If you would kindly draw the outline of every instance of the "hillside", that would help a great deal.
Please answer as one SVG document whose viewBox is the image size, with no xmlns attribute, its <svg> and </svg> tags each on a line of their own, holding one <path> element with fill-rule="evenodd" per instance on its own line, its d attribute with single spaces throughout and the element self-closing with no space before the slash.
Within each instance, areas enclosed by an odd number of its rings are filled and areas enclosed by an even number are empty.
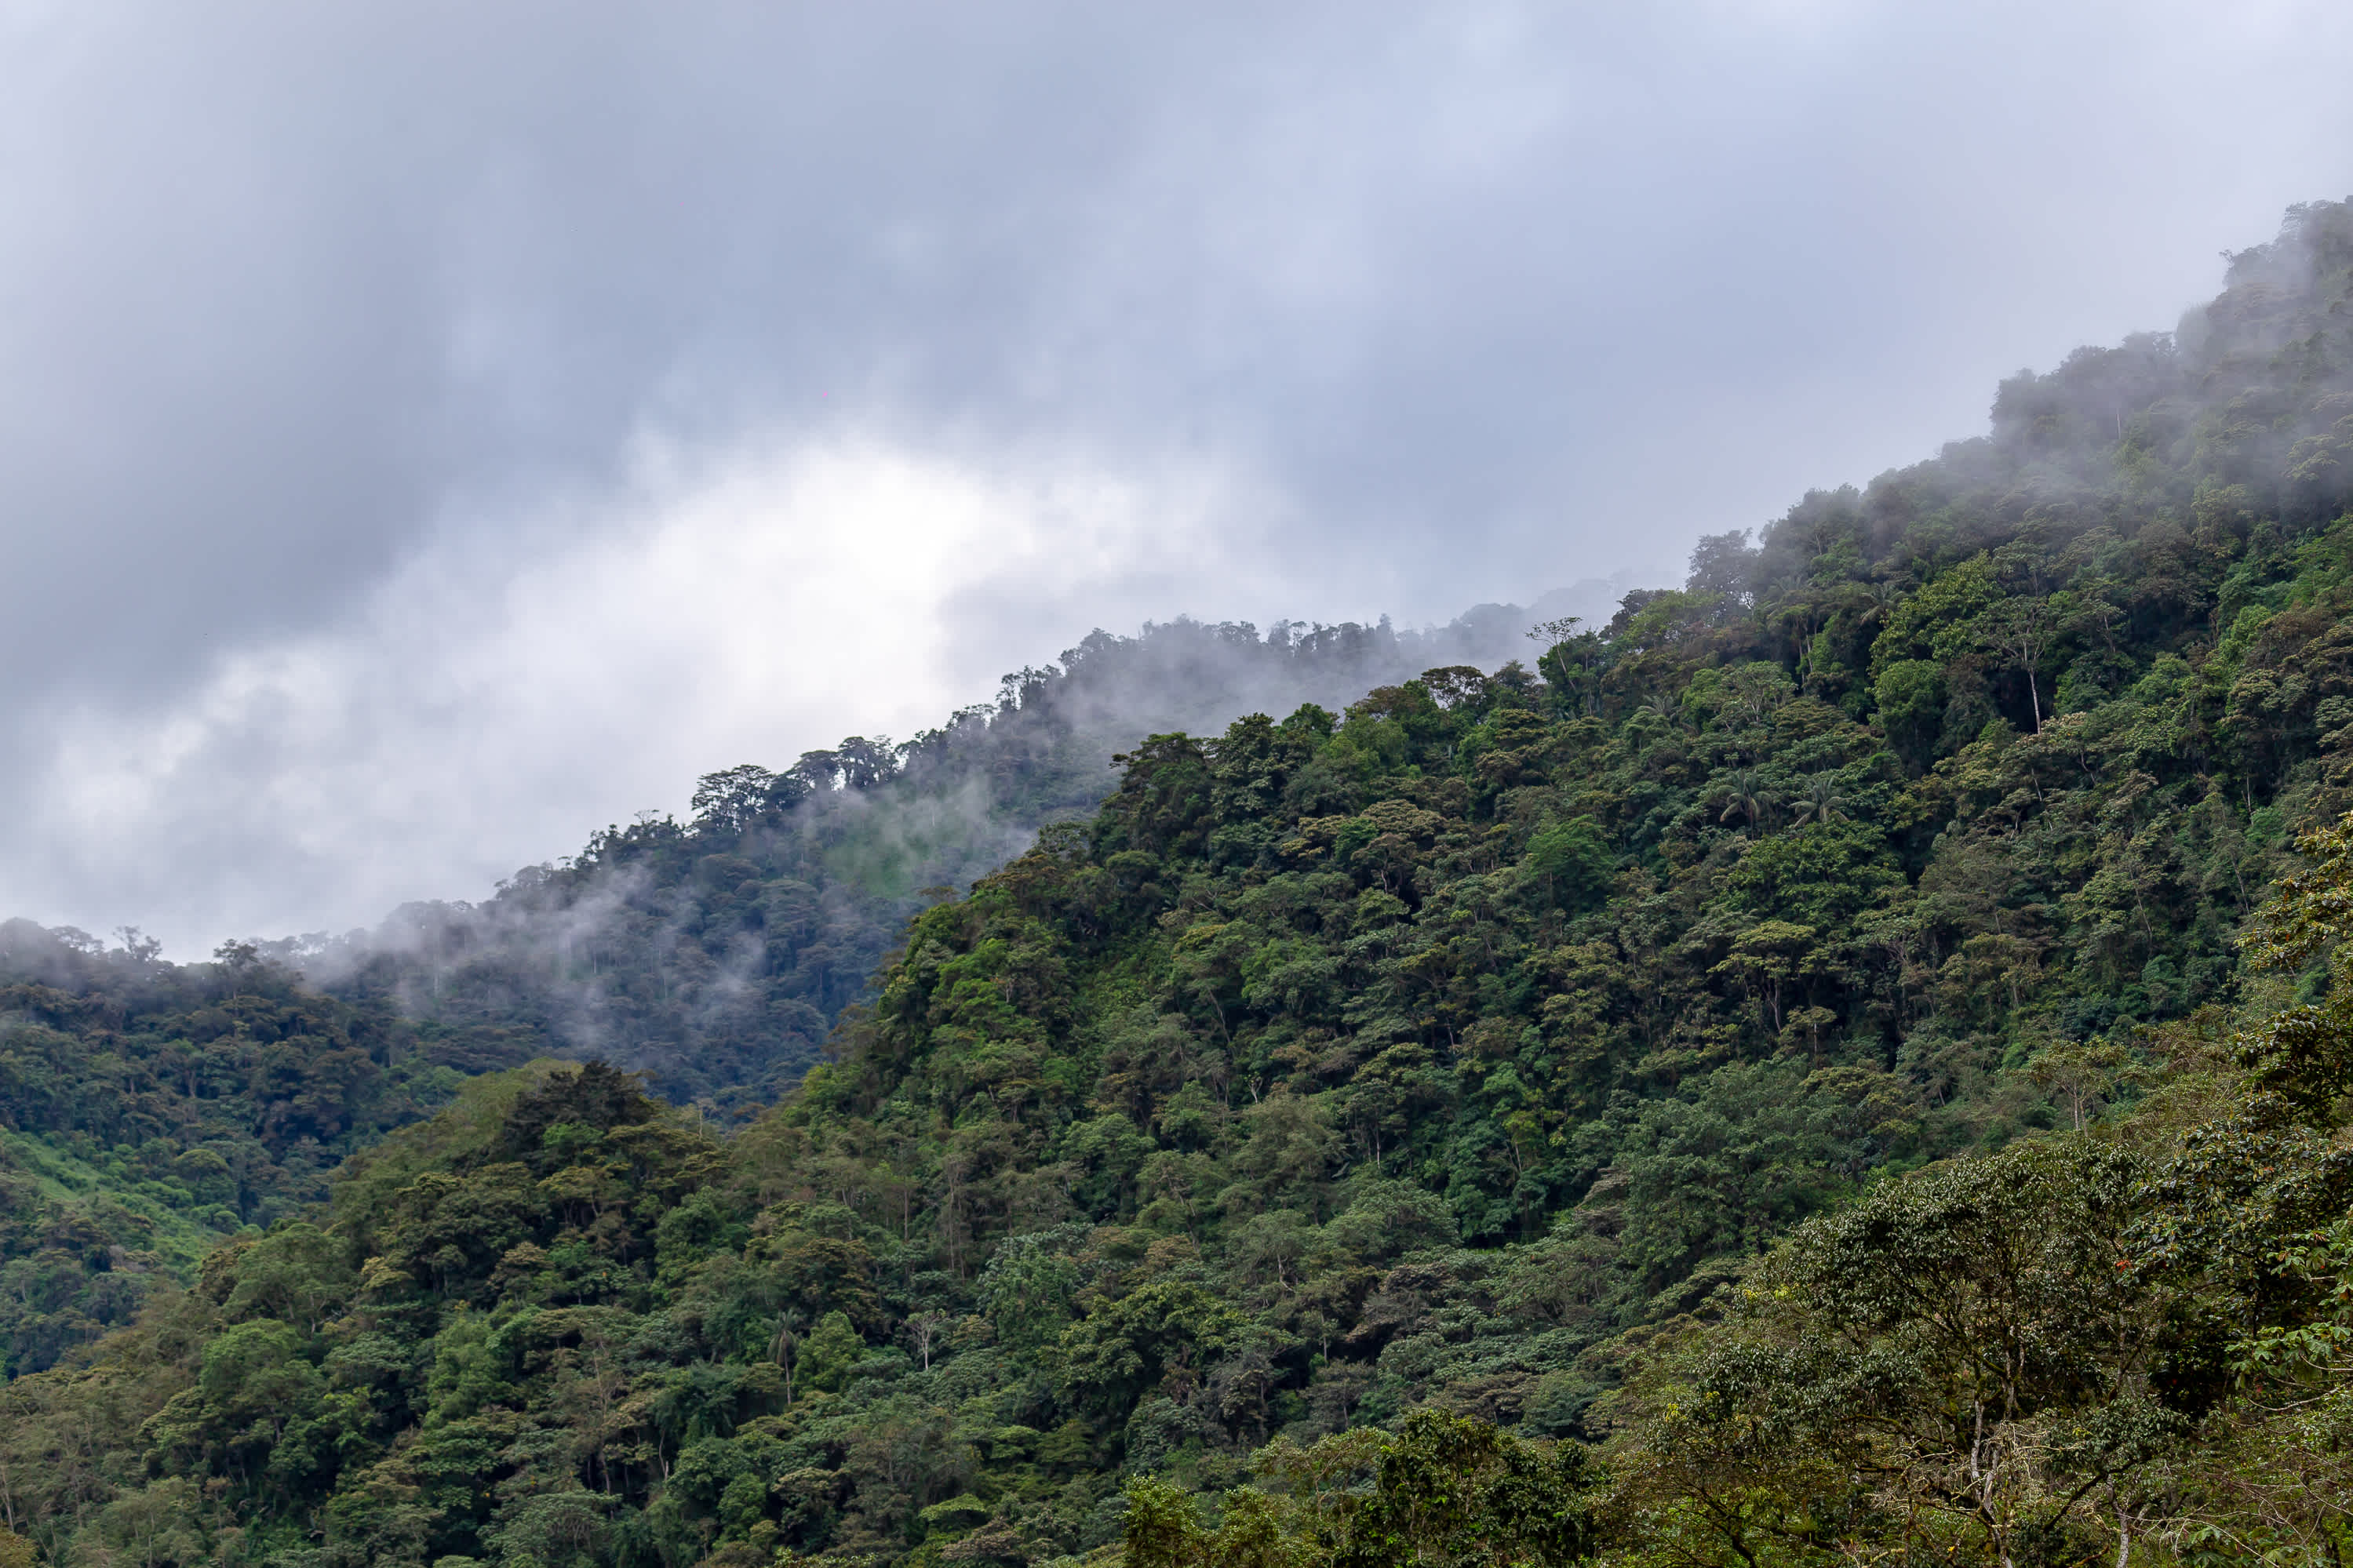
<svg viewBox="0 0 2353 1568">
<path fill-rule="evenodd" d="M 911 914 L 1018 855 L 1044 825 L 1091 814 L 1115 783 L 1112 757 L 1155 731 L 1216 730 L 1245 712 L 1345 702 L 1437 663 L 1497 664 L 1528 653 L 1531 622 L 1573 615 L 1604 622 L 1630 579 L 1549 592 L 1529 605 L 1482 605 L 1445 626 L 1403 633 L 1388 626 L 1208 625 L 1179 619 L 1124 638 L 1096 631 L 1053 664 L 1006 675 L 997 702 L 968 709 L 904 743 L 854 736 L 779 770 L 747 763 L 702 779 L 687 823 L 654 816 L 596 833 L 577 858 L 521 870 L 485 902 L 409 905 L 375 931 L 331 941 L 260 944 L 342 996 L 390 1001 L 435 1037 L 468 1037 L 487 1030 L 575 1060 L 595 1055 L 648 1073 L 661 1094 L 738 1115 L 776 1098 L 813 1063 L 843 1008 L 860 997 Z"/>
<path fill-rule="evenodd" d="M 516 1067 L 541 1056 L 611 1057 L 646 1073 L 659 1091 L 740 1119 L 800 1077 L 841 1011 L 864 994 L 907 916 L 941 893 L 930 879 L 970 881 L 1024 847 L 1043 821 L 1092 810 L 1114 777 L 1108 759 L 1155 714 L 1221 712 L 1269 697 L 1355 687 L 1430 649 L 1482 656 L 1525 642 L 1518 606 L 1487 605 L 1425 634 L 1362 627 L 1152 626 L 1135 639 L 1096 634 L 1056 667 L 1008 678 L 1003 700 L 898 747 L 855 738 L 781 774 L 746 765 L 702 780 L 691 822 L 652 819 L 602 832 L 566 866 L 527 868 L 486 903 L 410 906 L 377 930 L 343 939 L 227 943 L 215 963 L 171 964 L 134 932 L 112 951 L 83 932 L 12 922 L 0 930 L 0 1184 L 10 1217 L 0 1234 L 0 1377 L 42 1369 L 130 1318 L 160 1281 L 190 1279 L 198 1258 L 225 1237 L 321 1201 L 335 1161 L 447 1101 L 466 1075 Z M 1564 610 L 1608 587 L 1596 582 L 1547 595 L 1535 608 Z"/>
<path fill-rule="evenodd" d="M 2353 1063 L 2353 207 L 2302 207 L 2173 338 L 2141 338 L 2003 384 L 1989 436 L 1700 547 L 1683 589 L 1630 594 L 1607 626 L 1569 632 L 1528 668 L 1440 667 L 1348 700 L 1137 743 L 1099 811 L 1044 826 L 1018 859 L 922 909 L 801 1086 L 739 1131 L 652 1098 L 611 1066 L 544 1063 L 470 1079 L 449 1108 L 344 1162 L 328 1207 L 237 1238 L 88 1356 L 0 1392 L 0 1508 L 51 1560 L 354 1563 L 1196 1563 L 2328 1562 L 2348 1544 Z M 773 882 L 738 846 L 807 804 L 774 783 L 638 840 L 715 889 Z"/>
<path fill-rule="evenodd" d="M 292 974 L 234 946 L 216 964 L 171 965 L 136 938 L 109 953 L 87 937 L 13 921 L 0 926 L 0 1377 L 40 1370 L 108 1328 L 128 1323 L 157 1286 L 185 1276 L 224 1237 L 303 1212 L 326 1198 L 329 1173 L 343 1156 L 448 1101 L 467 1073 L 521 1061 L 521 1057 L 467 1058 L 428 1048 L 388 1008 L 355 1006 L 303 990 Z"/>
</svg>

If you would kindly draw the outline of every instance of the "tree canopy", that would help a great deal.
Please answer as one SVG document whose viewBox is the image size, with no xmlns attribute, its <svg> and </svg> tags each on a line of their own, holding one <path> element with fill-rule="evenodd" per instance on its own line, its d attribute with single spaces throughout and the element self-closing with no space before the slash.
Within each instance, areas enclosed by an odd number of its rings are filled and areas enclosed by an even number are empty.
<svg viewBox="0 0 2353 1568">
<path fill-rule="evenodd" d="M 1546 626 L 1533 668 L 1445 664 L 1334 700 L 1129 740 L 1109 796 L 1033 819 L 1034 842 L 968 886 L 914 890 L 873 966 L 819 935 L 829 893 L 789 867 L 842 863 L 921 759 L 872 742 L 705 778 L 693 824 L 644 822 L 510 893 L 516 908 L 613 899 L 631 915 L 576 925 L 583 947 L 366 956 L 321 995 L 260 949 L 183 971 L 41 936 L 0 1026 L 11 1136 L 117 1194 L 191 1173 L 152 1201 L 221 1244 L 73 1275 L 144 1271 L 0 1392 L 0 1561 L 303 1563 L 2336 1563 L 2348 1544 L 2348 1343 L 2353 1343 L 2353 212 L 2301 207 L 2178 338 L 2134 340 L 2002 385 L 1989 437 L 1701 545 L 1683 589 L 1630 594 L 1605 627 Z M 572 963 L 616 976 L 581 1016 L 634 995 L 619 1059 L 531 1060 L 553 1027 L 530 1017 Z M 260 1177 L 215 1198 L 192 1152 L 237 1141 Z M 656 1025 L 721 993 L 760 998 L 675 1035 Z M 773 965 L 823 946 L 828 1005 Z M 959 755 L 1017 743 L 1027 696 Z M 762 1107 L 778 1064 L 824 1057 Z"/>
</svg>

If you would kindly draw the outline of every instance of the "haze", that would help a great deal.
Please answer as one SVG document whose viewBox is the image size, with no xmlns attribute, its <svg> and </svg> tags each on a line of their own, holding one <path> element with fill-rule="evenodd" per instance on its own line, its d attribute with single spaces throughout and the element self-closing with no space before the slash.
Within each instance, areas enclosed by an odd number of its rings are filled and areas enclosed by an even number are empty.
<svg viewBox="0 0 2353 1568">
<path fill-rule="evenodd" d="M 2353 190 L 2353 108 L 2340 89 L 2353 16 L 2329 5 L 990 5 L 341 6 L 0 5 L 0 914 L 156 931 L 183 957 L 224 938 L 369 923 L 406 898 L 467 898 L 638 808 L 679 809 L 698 772 L 934 721 L 1086 633 L 1172 616 L 1426 620 L 1630 569 L 1669 576 L 1699 532 L 1761 524 L 1811 485 L 1855 481 L 1978 430 L 2000 375 L 2172 320 L 2218 280 L 2217 251 L 2268 238 L 2287 203 Z"/>
</svg>

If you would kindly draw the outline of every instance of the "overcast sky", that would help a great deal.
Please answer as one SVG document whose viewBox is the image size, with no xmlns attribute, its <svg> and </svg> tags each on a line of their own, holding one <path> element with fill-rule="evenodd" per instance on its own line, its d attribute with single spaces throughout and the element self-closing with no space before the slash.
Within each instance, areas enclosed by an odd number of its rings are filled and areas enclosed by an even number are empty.
<svg viewBox="0 0 2353 1568">
<path fill-rule="evenodd" d="M 410 897 L 468 897 L 640 807 L 680 809 L 697 773 L 881 731 L 902 736 L 1084 634 L 1168 616 L 1433 619 L 1625 567 L 1673 569 L 1697 532 L 1762 523 L 1811 485 L 1859 480 L 1980 429 L 1998 377 L 2175 318 L 2219 283 L 2218 251 L 2269 238 L 2285 204 L 2353 191 L 2353 6 L 2248 3 L 1441 5 L 660 4 L 114 5 L 103 0 L 0 0 L 0 914 L 155 931 L 185 957 L 227 936 L 351 927 Z"/>
</svg>

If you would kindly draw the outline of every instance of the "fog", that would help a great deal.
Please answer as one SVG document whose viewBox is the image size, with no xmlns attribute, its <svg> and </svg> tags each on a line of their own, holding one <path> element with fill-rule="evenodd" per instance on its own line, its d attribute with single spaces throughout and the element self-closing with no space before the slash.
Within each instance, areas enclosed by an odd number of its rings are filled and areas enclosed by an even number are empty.
<svg viewBox="0 0 2353 1568">
<path fill-rule="evenodd" d="M 1431 622 L 1622 570 L 1670 578 L 1697 534 L 1762 522 L 1810 485 L 1855 480 L 1980 429 L 2000 375 L 2174 320 L 2290 202 L 2353 189 L 2353 111 L 2336 87 L 2353 23 L 2331 6 L 1671 5 L 1622 14 L 1543 6 L 408 6 L 374 11 L 19 3 L 0 7 L 0 911 L 100 931 L 135 922 L 185 957 L 226 936 L 370 924 L 405 900 L 466 897 L 639 809 L 681 810 L 696 774 L 744 759 L 781 763 L 848 732 L 911 734 L 1087 634 L 1175 617 Z"/>
<path fill-rule="evenodd" d="M 1155 735 L 1219 736 L 1245 714 L 1328 725 L 1366 694 L 1429 673 L 1443 701 L 1461 695 L 1465 665 L 1527 682 L 1526 660 L 1546 649 L 1564 623 L 1605 624 L 1634 579 L 1584 581 L 1523 605 L 1484 604 L 1442 626 L 1400 632 L 1389 624 L 1149 623 L 1135 637 L 1094 631 L 1052 663 L 1007 673 L 994 701 L 972 704 L 902 742 L 860 735 L 803 754 L 784 770 L 741 763 L 699 780 L 691 819 L 648 816 L 599 831 L 575 855 L 516 871 L 490 899 L 410 901 L 372 929 L 269 941 L 263 952 L 343 994 L 384 994 L 448 1038 L 492 1043 L 516 1059 L 543 1049 L 644 1070 L 665 1096 L 741 1111 L 784 1093 L 817 1058 L 843 1007 L 860 999 L 914 912 L 1024 853 L 1047 830 L 1090 816 L 1118 781 L 1122 758 Z"/>
</svg>

